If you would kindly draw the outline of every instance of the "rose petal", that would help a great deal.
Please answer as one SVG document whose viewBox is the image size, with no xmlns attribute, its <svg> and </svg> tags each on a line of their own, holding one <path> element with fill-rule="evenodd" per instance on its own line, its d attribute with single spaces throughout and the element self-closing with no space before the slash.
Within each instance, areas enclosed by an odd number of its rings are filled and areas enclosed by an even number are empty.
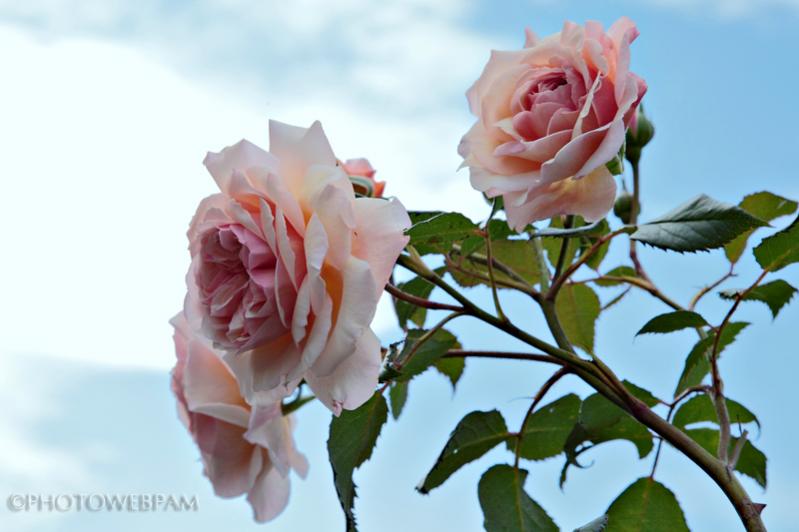
<svg viewBox="0 0 799 532">
<path fill-rule="evenodd" d="M 356 409 L 368 400 L 372 396 L 377 385 L 381 362 L 380 349 L 380 341 L 368 327 L 356 346 L 355 352 L 340 365 L 335 372 L 325 377 L 319 377 L 311 369 L 306 376 L 307 382 L 316 395 L 337 417 L 343 409 Z"/>
<path fill-rule="evenodd" d="M 352 245 L 352 255 L 368 262 L 374 281 L 377 294 L 382 291 L 389 279 L 398 256 L 409 241 L 409 237 L 404 235 L 404 231 L 411 226 L 411 221 L 405 208 L 399 200 L 393 199 L 387 201 L 373 198 L 357 198 L 354 203 L 355 229 Z"/>
<path fill-rule="evenodd" d="M 219 153 L 208 152 L 203 162 L 222 192 L 229 196 L 235 196 L 230 193 L 232 187 L 236 185 L 241 188 L 246 182 L 244 174 L 249 168 L 258 168 L 273 169 L 277 167 L 277 162 L 274 156 L 246 140 L 242 140 L 236 144 L 225 148 Z M 239 171 L 239 176 L 234 177 L 235 171 Z"/>
<path fill-rule="evenodd" d="M 247 499 L 253 509 L 255 522 L 262 523 L 272 520 L 282 512 L 288 504 L 290 491 L 290 483 L 288 478 L 280 474 L 275 467 L 265 467 L 256 479 L 252 488 L 249 492 Z"/>
<path fill-rule="evenodd" d="M 224 422 L 209 416 L 195 414 L 192 416 L 194 421 L 195 438 L 202 455 L 205 472 L 211 481 L 216 495 L 227 498 L 240 495 L 250 489 L 263 463 L 260 451 L 253 446 L 243 438 L 244 429 Z"/>
<path fill-rule="evenodd" d="M 279 174 L 285 182 L 288 189 L 297 197 L 301 197 L 301 190 L 304 185 L 304 179 L 309 167 L 315 164 L 319 164 L 336 167 L 336 158 L 325 135 L 320 123 L 316 121 L 307 129 L 286 124 L 273 120 L 269 120 L 270 152 L 279 160 Z"/>
<path fill-rule="evenodd" d="M 368 262 L 351 256 L 341 274 L 341 280 L 328 278 L 327 284 L 332 286 L 338 281 L 341 285 L 338 291 L 340 295 L 335 321 L 322 353 L 318 355 L 318 359 L 307 359 L 311 364 L 305 365 L 307 360 L 303 361 L 303 370 L 313 365 L 313 371 L 317 376 L 326 377 L 353 354 L 356 344 L 373 319 L 377 304 L 381 291 L 376 288 L 374 278 Z"/>
<path fill-rule="evenodd" d="M 547 219 L 557 215 L 568 214 L 575 214 L 583 216 L 587 221 L 594 221 L 600 219 L 606 215 L 612 207 L 615 200 L 616 188 L 615 180 L 605 166 L 601 166 L 588 175 L 580 179 L 570 179 L 562 180 L 549 184 L 530 194 L 531 201 L 518 206 L 506 201 L 505 206 L 509 224 L 519 232 L 528 224 L 537 220 Z"/>
</svg>

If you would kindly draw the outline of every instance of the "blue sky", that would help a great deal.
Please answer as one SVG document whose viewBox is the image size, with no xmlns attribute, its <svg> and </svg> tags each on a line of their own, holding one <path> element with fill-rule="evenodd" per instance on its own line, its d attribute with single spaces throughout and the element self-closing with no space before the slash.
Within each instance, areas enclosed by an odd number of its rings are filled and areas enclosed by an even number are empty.
<svg viewBox="0 0 799 532">
<path fill-rule="evenodd" d="M 257 528 L 244 501 L 217 500 L 202 474 L 196 450 L 175 416 L 167 372 L 174 360 L 167 319 L 180 308 L 187 263 L 184 230 L 198 201 L 214 189 L 200 162 L 205 154 L 245 137 L 265 146 L 268 117 L 303 125 L 320 118 L 340 157 L 369 156 L 391 193 L 413 209 L 461 209 L 477 220 L 486 214 L 483 200 L 469 188 L 466 172 L 457 173 L 456 142 L 471 123 L 462 93 L 480 72 L 490 49 L 520 46 L 526 24 L 542 35 L 558 30 L 564 19 L 612 21 L 622 14 L 635 19 L 642 33 L 633 48 L 633 69 L 648 80 L 647 109 L 658 129 L 643 161 L 644 219 L 702 192 L 731 203 L 763 188 L 799 199 L 793 154 L 799 149 L 795 31 L 799 7 L 796 0 L 666 0 L 591 2 L 564 1 L 494 2 L 444 0 L 429 4 L 416 0 L 393 5 L 362 0 L 274 2 L 52 1 L 0 2 L 0 106 L 5 204 L 0 213 L 10 258 L 1 263 L 0 397 L 7 406 L 0 415 L 0 496 L 21 492 L 149 492 L 198 494 L 198 514 L 50 515 L 0 513 L 0 527 L 13 530 L 87 530 L 196 529 L 338 530 L 343 525 L 324 448 L 329 413 L 315 404 L 299 413 L 298 443 L 312 464 L 308 480 L 293 482 L 292 504 L 278 520 Z M 361 495 L 356 504 L 363 531 L 481 530 L 482 519 L 476 496 L 477 481 L 486 467 L 508 459 L 500 450 L 463 469 L 427 497 L 413 491 L 459 419 L 472 410 L 499 407 L 512 427 L 518 425 L 530 396 L 551 371 L 537 365 L 470 361 L 455 396 L 442 376 L 427 373 L 413 382 L 409 402 L 399 422 L 386 425 L 373 458 L 356 475 Z M 721 360 L 729 395 L 758 413 L 764 428 L 754 443 L 769 455 L 769 491 L 743 480 L 755 499 L 769 504 L 763 516 L 772 531 L 795 530 L 794 503 L 799 494 L 794 446 L 799 430 L 786 414 L 797 408 L 792 375 L 799 369 L 792 333 L 799 316 L 795 303 L 773 323 L 766 307 L 752 304 L 741 309 L 739 319 L 755 322 Z M 563 492 L 556 487 L 561 458 L 529 465 L 528 491 L 568 531 L 600 514 L 623 488 L 650 469 L 651 457 L 639 463 L 629 442 L 614 442 L 591 451 L 592 468 L 572 472 Z M 632 332 L 665 307 L 636 294 L 602 316 L 598 326 L 598 352 L 622 375 L 666 397 L 694 340 L 689 333 L 633 340 Z M 739 530 L 732 508 L 693 464 L 667 449 L 657 477 L 675 491 L 693 530 Z M 695 257 L 643 251 L 651 275 L 683 303 L 699 286 L 722 275 L 726 264 L 719 251 Z M 465 346 L 519 348 L 514 342 L 465 320 L 452 326 Z M 532 331 L 544 331 L 543 322 L 524 299 L 508 294 L 505 307 Z M 375 325 L 385 343 L 399 338 L 389 307 L 382 306 Z M 726 306 L 711 295 L 700 309 L 713 322 L 720 321 Z M 752 282 L 755 262 L 746 256 L 730 288 Z M 588 389 L 569 380 L 558 385 L 551 395 Z M 797 286 L 799 271 L 792 266 L 781 277 Z M 477 289 L 469 294 L 490 306 L 489 295 Z M 605 261 L 622 261 L 621 245 Z"/>
</svg>

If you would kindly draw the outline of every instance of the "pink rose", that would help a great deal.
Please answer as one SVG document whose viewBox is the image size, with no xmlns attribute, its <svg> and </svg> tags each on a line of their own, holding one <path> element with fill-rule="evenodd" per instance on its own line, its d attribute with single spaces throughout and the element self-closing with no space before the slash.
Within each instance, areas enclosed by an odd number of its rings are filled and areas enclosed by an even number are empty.
<svg viewBox="0 0 799 532">
<path fill-rule="evenodd" d="M 228 498 L 246 494 L 258 522 L 271 520 L 283 511 L 288 502 L 290 487 L 288 475 L 292 469 L 304 478 L 307 473 L 308 465 L 305 457 L 295 450 L 292 433 L 293 419 L 282 416 L 280 402 L 252 409 L 241 395 L 238 383 L 230 369 L 205 339 L 194 334 L 183 315 L 179 314 L 172 320 L 177 357 L 177 362 L 172 374 L 171 387 L 177 398 L 179 416 L 199 447 L 205 475 L 209 477 L 217 496 Z"/>
<path fill-rule="evenodd" d="M 376 171 L 367 159 L 363 158 L 349 159 L 342 164 L 344 170 L 351 178 L 364 178 L 363 195 L 374 197 L 382 197 L 385 187 L 385 182 L 375 180 L 374 178 Z M 356 193 L 359 187 L 356 186 Z"/>
<path fill-rule="evenodd" d="M 192 324 L 213 341 L 237 376 L 246 399 L 254 404 L 272 404 L 305 379 L 317 397 L 337 415 L 343 409 L 355 409 L 370 397 L 376 385 L 381 362 L 380 343 L 370 327 L 379 297 L 408 238 L 402 232 L 411 225 L 405 208 L 396 200 L 356 197 L 346 172 L 340 167 L 318 121 L 308 129 L 270 121 L 270 152 L 245 141 L 206 156 L 205 164 L 221 191 L 202 201 L 188 231 L 192 261 L 187 280 L 186 314 Z"/>
<path fill-rule="evenodd" d="M 483 73 L 467 93 L 470 109 L 479 119 L 461 141 L 459 151 L 469 169 L 472 186 L 491 197 L 502 196 L 509 223 L 519 231 L 530 222 L 562 214 L 579 214 L 589 220 L 601 219 L 613 206 L 616 188 L 615 180 L 605 165 L 616 156 L 624 141 L 626 128 L 646 90 L 645 82 L 630 71 L 630 43 L 639 35 L 635 23 L 622 17 L 606 33 L 598 22 L 588 22 L 582 27 L 567 21 L 560 33 L 540 40 L 528 29 L 525 49 L 514 51 L 493 51 Z"/>
</svg>

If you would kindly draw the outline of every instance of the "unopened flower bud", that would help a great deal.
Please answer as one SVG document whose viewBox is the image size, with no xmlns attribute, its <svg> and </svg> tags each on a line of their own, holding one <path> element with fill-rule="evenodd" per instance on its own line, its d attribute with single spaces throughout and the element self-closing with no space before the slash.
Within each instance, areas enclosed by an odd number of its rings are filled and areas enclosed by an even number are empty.
<svg viewBox="0 0 799 532">
<path fill-rule="evenodd" d="M 382 197 L 385 186 L 385 182 L 376 181 L 374 178 L 376 172 L 367 159 L 362 158 L 350 159 L 340 164 L 349 177 L 354 189 L 355 193 L 360 196 L 371 197 Z"/>
<path fill-rule="evenodd" d="M 640 159 L 641 151 L 651 140 L 654 137 L 655 129 L 653 124 L 645 114 L 643 106 L 639 106 L 631 122 L 626 134 L 626 158 L 632 163 L 637 163 Z"/>
<path fill-rule="evenodd" d="M 614 214 L 625 224 L 630 223 L 634 199 L 632 195 L 626 191 L 623 191 L 618 197 L 613 208 Z"/>
</svg>

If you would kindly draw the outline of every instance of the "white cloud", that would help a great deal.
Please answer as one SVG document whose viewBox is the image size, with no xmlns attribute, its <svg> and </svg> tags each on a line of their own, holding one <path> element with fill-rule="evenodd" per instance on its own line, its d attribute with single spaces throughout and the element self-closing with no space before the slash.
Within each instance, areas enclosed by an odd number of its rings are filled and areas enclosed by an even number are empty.
<svg viewBox="0 0 799 532">
<path fill-rule="evenodd" d="M 0 33 L 0 48 L 16 51 L 4 61 L 4 73 L 15 82 L 0 87 L 0 113 L 5 117 L 0 139 L 5 151 L 2 179 L 6 204 L 0 215 L 5 231 L 5 243 L 13 253 L 0 265 L 4 303 L 0 315 L 5 327 L 1 349 L 8 352 L 42 352 L 114 363 L 167 366 L 172 362 L 166 350 L 170 333 L 166 321 L 180 304 L 185 256 L 184 230 L 196 201 L 213 190 L 200 165 L 204 147 L 223 145 L 243 134 L 258 132 L 258 117 L 202 91 L 139 54 L 124 48 L 82 40 L 70 40 L 51 45 L 38 44 L 24 34 L 4 29 Z"/>
<path fill-rule="evenodd" d="M 48 491 L 86 486 L 90 483 L 91 474 L 84 460 L 75 453 L 64 451 L 36 436 L 32 431 L 47 418 L 65 414 L 58 411 L 58 402 L 54 401 L 59 384 L 57 376 L 44 372 L 37 372 L 36 382 L 31 386 L 30 379 L 33 366 L 16 357 L 0 357 L 0 403 L 15 406 L 5 409 L 0 429 L 0 490 L 4 493 L 24 493 L 28 490 L 41 490 L 45 485 Z"/>
<path fill-rule="evenodd" d="M 0 49 L 15 51 L 3 58 L 4 77 L 15 81 L 0 86 L 0 144 L 4 146 L 3 189 L 8 201 L 0 215 L 14 259 L 1 261 L 0 291 L 5 296 L 0 318 L 5 325 L 0 353 L 43 353 L 112 364 L 168 368 L 173 362 L 168 318 L 180 308 L 184 289 L 183 277 L 188 261 L 184 231 L 199 199 L 215 190 L 200 162 L 206 150 L 217 150 L 244 137 L 265 146 L 267 117 L 304 125 L 320 118 L 340 158 L 368 156 L 388 183 L 388 191 L 412 209 L 452 208 L 480 218 L 486 211 L 481 196 L 470 189 L 466 172 L 457 173 L 457 142 L 470 123 L 462 93 L 481 68 L 490 47 L 483 39 L 455 27 L 459 5 L 445 2 L 430 8 L 421 2 L 369 11 L 363 2 L 352 0 L 316 11 L 284 28 L 296 11 L 256 11 L 246 30 L 268 20 L 287 43 L 319 42 L 315 32 L 337 30 L 339 55 L 281 64 L 292 54 L 243 59 L 242 65 L 221 65 L 212 57 L 199 70 L 199 82 L 191 68 L 174 72 L 175 58 L 198 50 L 153 50 L 142 35 L 117 42 L 97 37 L 105 30 L 127 24 L 141 32 L 125 2 L 99 11 L 64 8 L 71 3 L 15 4 L 17 20 L 36 20 L 52 39 L 41 39 L 42 31 L 0 25 Z M 206 51 L 215 43 L 227 47 L 231 30 L 210 24 L 195 26 Z M 242 2 L 204 2 L 239 19 L 246 19 Z M 383 331 L 393 323 L 389 305 L 382 305 L 374 327 Z M 263 83 L 247 84 L 249 69 L 263 75 Z M 95 28 L 89 32 L 61 31 L 79 23 Z M 462 61 L 452 61 L 454 51 L 464 52 Z M 0 6 L 0 12 L 9 16 L 9 5 Z M 203 75 L 218 67 L 218 77 Z"/>
</svg>

